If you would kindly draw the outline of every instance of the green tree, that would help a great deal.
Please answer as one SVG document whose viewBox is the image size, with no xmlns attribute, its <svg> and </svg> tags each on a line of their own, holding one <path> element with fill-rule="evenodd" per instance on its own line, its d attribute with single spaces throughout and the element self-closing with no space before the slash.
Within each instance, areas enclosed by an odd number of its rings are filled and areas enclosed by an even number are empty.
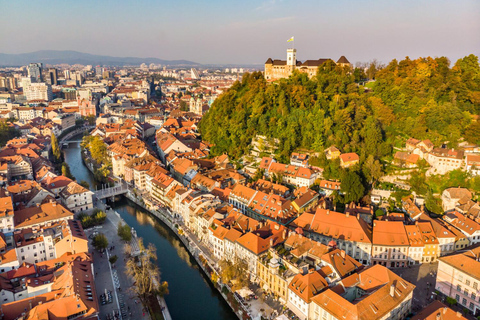
<svg viewBox="0 0 480 320">
<path fill-rule="evenodd" d="M 72 174 L 70 170 L 70 168 L 68 164 L 64 162 L 63 162 L 61 166 L 61 169 L 62 175 L 70 179 L 75 180 L 75 178 Z"/>
<path fill-rule="evenodd" d="M 1 121 L 0 124 L 0 147 L 3 147 L 10 140 L 21 135 L 21 132 L 17 129 L 10 122 L 12 121 Z"/>
<path fill-rule="evenodd" d="M 476 121 L 474 122 L 472 122 L 465 130 L 465 138 L 468 142 L 476 144 L 480 144 L 480 122 Z"/>
<path fill-rule="evenodd" d="M 425 198 L 425 208 L 429 211 L 439 215 L 443 213 L 443 209 L 442 208 L 440 199 L 436 198 L 430 190 L 429 190 L 426 195 Z"/>
<path fill-rule="evenodd" d="M 107 238 L 104 234 L 100 233 L 98 233 L 98 234 L 94 236 L 93 241 L 93 243 L 92 243 L 96 250 L 103 250 L 107 248 L 108 246 L 108 242 Z"/>
<path fill-rule="evenodd" d="M 96 117 L 94 115 L 90 115 L 85 118 L 89 126 L 94 126 L 96 123 Z"/>
<path fill-rule="evenodd" d="M 85 188 L 88 189 L 90 189 L 90 186 L 88 182 L 84 180 L 81 180 L 79 184 Z"/>
<path fill-rule="evenodd" d="M 183 111 L 189 111 L 189 107 L 187 103 L 183 100 L 181 100 L 180 103 L 180 110 Z"/>
<path fill-rule="evenodd" d="M 110 264 L 114 265 L 118 259 L 118 256 L 116 255 L 114 255 L 110 257 L 109 260 Z"/>
<path fill-rule="evenodd" d="M 58 163 L 59 162 L 61 161 L 61 152 L 58 143 L 57 139 L 54 133 L 52 131 L 51 138 L 51 142 L 52 152 L 54 159 L 54 161 Z"/>
<path fill-rule="evenodd" d="M 374 159 L 373 155 L 369 155 L 363 166 L 363 171 L 364 175 L 369 183 L 372 184 L 377 181 L 382 175 L 382 167 L 379 161 Z"/>
<path fill-rule="evenodd" d="M 360 175 L 356 171 L 352 170 L 346 170 L 342 177 L 341 184 L 341 190 L 344 195 L 344 199 L 345 203 L 358 202 L 364 195 L 365 189 L 362 183 Z"/>
<path fill-rule="evenodd" d="M 117 230 L 117 234 L 122 240 L 126 242 L 130 242 L 132 238 L 132 234 L 131 229 L 127 224 L 121 224 L 123 223 L 119 221 Z"/>
</svg>

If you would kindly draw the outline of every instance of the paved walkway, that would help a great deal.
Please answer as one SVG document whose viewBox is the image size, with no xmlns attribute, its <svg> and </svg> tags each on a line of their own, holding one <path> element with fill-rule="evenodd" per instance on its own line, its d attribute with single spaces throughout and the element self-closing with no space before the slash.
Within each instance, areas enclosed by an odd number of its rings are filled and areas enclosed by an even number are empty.
<svg viewBox="0 0 480 320">
<path fill-rule="evenodd" d="M 96 286 L 98 297 L 107 290 L 112 291 L 112 303 L 104 305 L 100 305 L 100 319 L 106 319 L 107 314 L 112 314 L 117 311 L 121 316 L 123 311 L 124 316 L 119 319 L 124 320 L 146 320 L 150 319 L 148 312 L 145 312 L 141 303 L 128 288 L 132 286 L 132 280 L 128 278 L 125 272 L 125 264 L 124 262 L 125 256 L 123 252 L 123 243 L 117 234 L 117 226 L 120 219 L 115 212 L 111 211 L 107 213 L 107 220 L 100 228 L 85 230 L 88 237 L 95 231 L 105 234 L 109 242 L 109 247 L 114 246 L 114 249 L 102 254 L 94 250 L 89 240 L 90 251 L 94 253 L 94 268 L 96 275 Z M 111 268 L 108 258 L 114 255 L 118 257 L 117 263 Z M 97 202 L 96 207 L 105 211 L 105 204 Z"/>
<path fill-rule="evenodd" d="M 416 287 L 413 292 L 412 311 L 417 312 L 422 309 L 432 301 L 435 297 L 434 290 L 435 292 L 436 274 L 438 266 L 438 262 L 430 263 L 426 263 L 405 268 L 396 268 L 390 269 L 395 273 L 407 281 L 415 285 Z"/>
</svg>

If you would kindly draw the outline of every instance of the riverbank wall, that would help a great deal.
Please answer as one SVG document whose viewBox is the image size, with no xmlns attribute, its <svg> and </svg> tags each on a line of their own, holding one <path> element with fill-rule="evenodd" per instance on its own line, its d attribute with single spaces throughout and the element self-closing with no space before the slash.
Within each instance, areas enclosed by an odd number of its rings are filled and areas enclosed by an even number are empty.
<svg viewBox="0 0 480 320">
<path fill-rule="evenodd" d="M 194 241 L 189 239 L 184 233 L 180 233 L 178 228 L 179 224 L 174 222 L 171 216 L 167 215 L 160 210 L 152 210 L 145 205 L 145 203 L 136 198 L 136 196 L 129 190 L 125 195 L 127 199 L 128 199 L 144 209 L 160 220 L 174 232 L 177 237 L 184 245 L 190 254 L 195 260 L 209 280 L 212 282 L 210 271 L 206 269 L 205 263 L 207 263 L 210 269 L 218 275 L 218 270 L 208 260 L 208 254 L 203 251 Z M 213 285 L 234 312 L 240 320 L 244 320 L 244 315 L 248 311 L 236 311 L 234 306 L 233 306 L 225 293 L 222 291 L 223 285 L 219 283 Z M 204 261 L 200 260 L 202 256 L 206 260 Z"/>
</svg>

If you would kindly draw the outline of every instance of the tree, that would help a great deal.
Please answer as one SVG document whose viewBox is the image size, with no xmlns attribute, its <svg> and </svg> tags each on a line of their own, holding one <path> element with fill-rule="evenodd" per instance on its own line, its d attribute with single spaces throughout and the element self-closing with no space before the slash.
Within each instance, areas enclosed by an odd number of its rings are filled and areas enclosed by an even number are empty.
<svg viewBox="0 0 480 320">
<path fill-rule="evenodd" d="M 75 178 L 72 174 L 70 170 L 69 165 L 67 163 L 63 162 L 61 168 L 62 175 L 70 179 L 75 180 Z"/>
<path fill-rule="evenodd" d="M 81 180 L 79 184 L 85 188 L 88 189 L 90 189 L 90 186 L 88 182 L 84 180 Z"/>
<path fill-rule="evenodd" d="M 119 221 L 117 230 L 117 234 L 122 240 L 126 242 L 130 242 L 132 238 L 132 234 L 131 229 L 127 224 L 123 224 L 121 223 L 123 222 Z"/>
<path fill-rule="evenodd" d="M 114 255 L 110 257 L 109 260 L 110 264 L 114 265 L 118 259 L 117 255 Z"/>
<path fill-rule="evenodd" d="M 134 259 L 132 258 L 127 261 L 126 268 L 126 274 L 134 278 L 135 284 L 131 289 L 139 297 L 142 302 L 146 302 L 150 296 L 163 293 L 168 293 L 168 285 L 166 282 L 160 283 L 160 272 L 157 266 L 152 262 L 157 260 L 156 249 L 153 244 L 149 244 L 147 248 L 143 245 L 143 241 L 139 238 L 139 247 L 142 254 Z"/>
<path fill-rule="evenodd" d="M 181 100 L 180 103 L 180 110 L 183 111 L 189 111 L 189 107 L 185 101 L 183 100 Z"/>
<path fill-rule="evenodd" d="M 356 171 L 352 170 L 346 170 L 341 181 L 341 190 L 344 194 L 345 200 L 344 198 L 345 203 L 358 202 L 364 195 L 365 189 L 362 183 L 360 175 Z"/>
<path fill-rule="evenodd" d="M 2 147 L 10 140 L 21 135 L 21 132 L 12 125 L 10 120 L 9 118 L 9 120 L 0 122 L 0 147 Z"/>
<path fill-rule="evenodd" d="M 96 119 L 95 115 L 90 115 L 86 117 L 86 120 L 89 126 L 94 126 L 96 123 Z"/>
<path fill-rule="evenodd" d="M 480 144 L 480 122 L 476 121 L 477 122 L 472 122 L 465 130 L 465 138 L 468 142 L 476 144 Z"/>
<path fill-rule="evenodd" d="M 369 183 L 372 184 L 379 179 L 382 175 L 382 167 L 379 161 L 374 159 L 373 155 L 369 155 L 363 166 L 363 171 L 364 175 Z"/>
<path fill-rule="evenodd" d="M 94 236 L 93 241 L 93 243 L 92 243 L 95 248 L 96 249 L 100 251 L 106 249 L 108 246 L 108 241 L 105 235 L 101 233 L 98 233 L 98 234 Z"/>
<path fill-rule="evenodd" d="M 94 220 L 96 225 L 99 225 L 104 223 L 107 217 L 106 213 L 104 211 L 97 209 L 95 209 L 94 214 L 93 212 L 92 216 Z"/>
<path fill-rule="evenodd" d="M 248 274 L 248 265 L 246 261 L 235 256 L 233 261 L 225 259 L 221 260 L 219 264 L 221 270 L 220 275 L 222 282 L 227 284 L 231 282 L 237 287 L 241 288 L 247 286 L 249 283 L 248 277 L 244 275 Z"/>
<path fill-rule="evenodd" d="M 57 139 L 54 133 L 52 132 L 51 136 L 51 140 L 52 152 L 54 159 L 55 162 L 60 162 L 61 158 L 61 152 L 58 143 Z"/>
<path fill-rule="evenodd" d="M 256 181 L 263 178 L 264 176 L 264 174 L 265 170 L 261 168 L 259 168 L 255 173 L 252 179 L 254 181 Z"/>
</svg>

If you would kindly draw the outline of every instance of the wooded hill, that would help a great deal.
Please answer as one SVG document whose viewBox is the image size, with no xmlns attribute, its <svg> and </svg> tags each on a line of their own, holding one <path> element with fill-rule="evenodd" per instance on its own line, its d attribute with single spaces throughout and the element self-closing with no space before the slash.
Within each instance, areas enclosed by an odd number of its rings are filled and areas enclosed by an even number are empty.
<svg viewBox="0 0 480 320">
<path fill-rule="evenodd" d="M 287 162 L 291 152 L 298 148 L 320 151 L 334 144 L 343 152 L 358 152 L 362 164 L 369 158 L 378 159 L 391 154 L 394 143 L 399 141 L 398 136 L 422 139 L 429 138 L 437 145 L 445 141 L 455 144 L 462 136 L 474 143 L 480 143 L 480 123 L 475 120 L 480 111 L 480 67 L 476 56 L 471 55 L 458 60 L 452 68 L 446 57 L 394 60 L 376 74 L 372 89 L 367 91 L 354 80 L 361 71 L 342 68 L 329 61 L 320 66 L 316 76 L 309 80 L 306 74 L 295 73 L 289 78 L 268 84 L 260 72 L 245 74 L 241 82 L 237 82 L 217 99 L 201 121 L 199 127 L 203 139 L 213 144 L 212 156 L 227 152 L 232 158 L 238 158 L 249 152 L 250 143 L 256 134 L 279 139 L 278 160 Z"/>
</svg>

